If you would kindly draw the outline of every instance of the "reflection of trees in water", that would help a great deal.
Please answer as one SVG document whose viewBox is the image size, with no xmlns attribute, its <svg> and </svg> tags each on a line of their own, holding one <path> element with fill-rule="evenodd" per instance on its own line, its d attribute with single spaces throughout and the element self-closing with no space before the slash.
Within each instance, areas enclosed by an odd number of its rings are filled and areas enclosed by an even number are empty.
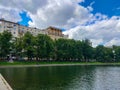
<svg viewBox="0 0 120 90">
<path fill-rule="evenodd" d="M 56 66 L 58 67 L 54 66 L 55 67 L 48 66 L 50 67 L 37 67 L 21 68 L 9 68 L 0 70 L 4 73 L 4 75 L 9 82 L 12 87 L 17 89 L 18 90 L 23 90 L 27 88 L 30 88 L 32 90 L 32 89 L 37 90 L 44 89 L 42 90 L 49 89 L 55 90 L 57 89 L 68 90 L 73 88 L 74 89 L 83 89 L 87 87 L 90 88 L 94 82 L 94 66 Z"/>
<path fill-rule="evenodd" d="M 7 68 L 0 68 L 0 73 L 2 73 L 2 74 L 10 85 L 11 85 L 12 88 L 16 90 L 15 87 L 19 87 L 18 88 L 23 86 L 23 83 L 27 76 L 26 75 L 26 68 L 16 68 L 12 67 L 14 68 L 10 67 L 11 68 L 7 67 L 9 68 L 5 67 Z M 17 88 L 17 90 L 18 90 L 18 89 Z"/>
<path fill-rule="evenodd" d="M 73 77 L 70 82 L 71 83 L 67 82 L 70 84 L 66 87 L 66 89 L 75 90 L 89 90 L 87 89 L 92 90 L 93 85 L 94 81 L 94 79 L 95 67 L 93 66 L 79 66 L 74 68 L 76 68 L 76 71 L 73 71 L 76 73 L 71 77 Z"/>
</svg>

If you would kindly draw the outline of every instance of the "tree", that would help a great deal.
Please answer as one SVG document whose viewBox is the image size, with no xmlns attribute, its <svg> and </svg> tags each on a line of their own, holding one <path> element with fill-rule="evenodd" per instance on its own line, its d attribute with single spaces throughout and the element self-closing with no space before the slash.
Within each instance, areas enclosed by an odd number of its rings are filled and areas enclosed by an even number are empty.
<svg viewBox="0 0 120 90">
<path fill-rule="evenodd" d="M 113 46 L 114 52 L 115 50 L 114 55 L 114 61 L 119 62 L 120 60 L 120 46 Z"/>
<path fill-rule="evenodd" d="M 86 39 L 82 41 L 82 49 L 83 57 L 86 62 L 92 60 L 93 58 L 93 48 L 91 42 L 87 39 Z"/>
<path fill-rule="evenodd" d="M 56 53 L 56 58 L 58 61 L 65 60 L 70 57 L 68 55 L 68 50 L 69 46 L 67 44 L 68 41 L 65 39 L 59 39 L 55 41 Z"/>
<path fill-rule="evenodd" d="M 71 60 L 69 61 L 74 60 L 77 58 L 77 52 L 76 45 L 76 41 L 71 39 L 59 39 L 55 41 L 56 52 L 57 60 L 62 60 L 66 61 Z"/>
<path fill-rule="evenodd" d="M 32 59 L 34 56 L 34 39 L 33 35 L 29 32 L 26 32 L 24 36 L 22 37 L 23 43 L 22 41 L 23 50 L 21 51 L 24 51 L 25 56 L 29 59 L 27 60 L 32 60 Z"/>
<path fill-rule="evenodd" d="M 18 60 L 22 57 L 23 57 L 23 52 L 22 54 L 23 46 L 23 41 L 21 37 L 17 38 L 18 37 L 14 37 L 13 43 L 11 44 L 13 44 L 12 47 L 14 51 L 14 55 L 16 56 Z"/>
<path fill-rule="evenodd" d="M 102 62 L 112 62 L 113 60 L 114 55 L 113 57 L 113 55 L 112 48 L 105 47 L 102 45 L 100 45 L 96 47 L 96 53 L 95 57 L 97 61 Z"/>
<path fill-rule="evenodd" d="M 80 41 L 76 41 L 75 46 L 76 58 L 80 61 L 84 60 L 83 59 L 82 44 L 82 42 Z"/>
<path fill-rule="evenodd" d="M 54 50 L 54 46 L 53 41 L 49 36 L 41 34 L 39 34 L 37 35 L 35 40 L 36 40 L 35 44 L 36 50 L 36 54 L 37 60 L 41 59 L 45 58 L 44 59 L 48 58 L 52 58 L 53 50 Z"/>
<path fill-rule="evenodd" d="M 95 58 L 97 61 L 103 62 L 104 61 L 104 57 L 105 53 L 104 50 L 104 46 L 102 45 L 100 45 L 96 47 L 96 51 Z"/>
<path fill-rule="evenodd" d="M 1 34 L 0 35 L 0 42 L 1 56 L 4 60 L 6 56 L 10 54 L 11 48 L 10 50 L 12 43 L 11 45 L 12 41 L 11 43 L 12 39 L 12 34 L 10 32 L 6 31 L 5 31 Z"/>
</svg>

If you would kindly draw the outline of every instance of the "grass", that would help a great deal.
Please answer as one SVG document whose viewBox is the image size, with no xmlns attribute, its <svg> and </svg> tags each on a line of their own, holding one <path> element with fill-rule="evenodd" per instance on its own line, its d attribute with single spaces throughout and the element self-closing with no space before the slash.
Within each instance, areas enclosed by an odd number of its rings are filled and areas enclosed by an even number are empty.
<svg viewBox="0 0 120 90">
<path fill-rule="evenodd" d="M 3 66 L 12 65 L 10 66 L 15 65 L 46 65 L 51 64 L 49 65 L 56 64 L 63 64 L 64 65 L 69 64 L 73 64 L 76 65 L 74 64 L 79 65 L 120 65 L 120 62 L 109 63 L 95 62 L 45 62 L 41 61 L 43 62 L 38 61 L 40 62 L 32 61 L 15 61 L 12 63 L 5 61 L 1 61 L 0 64 L 0 66 Z"/>
</svg>

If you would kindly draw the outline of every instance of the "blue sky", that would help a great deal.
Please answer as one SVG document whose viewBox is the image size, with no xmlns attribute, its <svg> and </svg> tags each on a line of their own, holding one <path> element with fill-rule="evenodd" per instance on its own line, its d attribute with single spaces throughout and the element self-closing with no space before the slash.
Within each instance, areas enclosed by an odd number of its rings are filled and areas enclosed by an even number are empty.
<svg viewBox="0 0 120 90">
<path fill-rule="evenodd" d="M 106 46 L 116 45 L 120 45 L 120 0 L 11 0 L 9 3 L 9 0 L 0 0 L 0 17 L 4 18 L 7 20 L 8 20 L 20 23 L 22 25 L 33 27 L 36 27 L 42 29 L 46 28 L 50 26 L 55 26 L 53 27 L 61 28 L 64 32 L 62 33 L 69 35 L 69 39 L 70 38 L 78 40 L 81 40 L 86 38 L 90 39 L 94 46 L 102 44 Z"/>
<path fill-rule="evenodd" d="M 99 12 L 103 14 L 108 15 L 110 17 L 114 15 L 119 16 L 120 16 L 120 1 L 118 0 L 85 0 L 85 2 L 79 4 L 85 6 L 86 7 L 90 5 L 92 2 L 93 4 L 92 6 L 94 9 L 92 13 L 94 13 L 94 14 Z"/>
<path fill-rule="evenodd" d="M 20 24 L 25 26 L 29 26 L 28 22 L 33 20 L 27 15 L 27 12 L 23 11 L 20 13 L 20 15 L 22 19 L 22 20 L 18 22 Z"/>
</svg>

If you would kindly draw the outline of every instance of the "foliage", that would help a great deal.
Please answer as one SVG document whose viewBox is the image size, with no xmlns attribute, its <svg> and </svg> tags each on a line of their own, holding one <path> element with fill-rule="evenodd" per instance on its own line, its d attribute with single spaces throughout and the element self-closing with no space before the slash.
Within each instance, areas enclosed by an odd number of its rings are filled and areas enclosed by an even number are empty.
<svg viewBox="0 0 120 90">
<path fill-rule="evenodd" d="M 52 40 L 48 35 L 40 34 L 36 35 L 38 36 L 33 36 L 30 32 L 26 32 L 24 35 L 24 36 L 17 38 L 12 36 L 10 32 L 4 31 L 4 32 L 0 34 L 0 57 L 1 59 L 5 59 L 7 55 L 12 54 L 17 57 L 20 58 L 31 60 L 48 61 L 54 61 L 59 62 L 63 61 L 76 62 L 94 62 L 92 61 L 101 62 L 116 62 L 120 61 L 120 46 L 106 47 L 102 45 L 98 45 L 97 47 L 92 47 L 92 43 L 87 39 L 80 41 L 81 40 L 65 39 L 60 38 L 62 39 Z M 18 58 L 17 60 L 19 60 Z"/>
<path fill-rule="evenodd" d="M 53 50 L 54 49 L 53 42 L 53 41 L 49 36 L 41 34 L 39 34 L 34 38 L 36 38 L 35 41 L 36 39 L 35 44 L 36 50 L 36 54 L 37 60 L 41 58 L 45 58 L 43 59 L 47 58 L 50 58 Z"/>
<path fill-rule="evenodd" d="M 12 34 L 10 32 L 6 31 L 4 31 L 4 32 L 0 34 L 0 54 L 1 58 L 5 59 L 3 58 L 5 57 L 10 53 L 11 49 L 12 41 L 11 43 L 12 38 Z"/>
<path fill-rule="evenodd" d="M 34 39 L 33 35 L 29 32 L 24 33 L 26 34 L 20 39 L 24 40 L 22 42 L 23 49 L 22 49 L 24 53 L 24 55 L 29 59 L 27 60 L 32 60 L 32 59 L 34 56 Z"/>
</svg>

